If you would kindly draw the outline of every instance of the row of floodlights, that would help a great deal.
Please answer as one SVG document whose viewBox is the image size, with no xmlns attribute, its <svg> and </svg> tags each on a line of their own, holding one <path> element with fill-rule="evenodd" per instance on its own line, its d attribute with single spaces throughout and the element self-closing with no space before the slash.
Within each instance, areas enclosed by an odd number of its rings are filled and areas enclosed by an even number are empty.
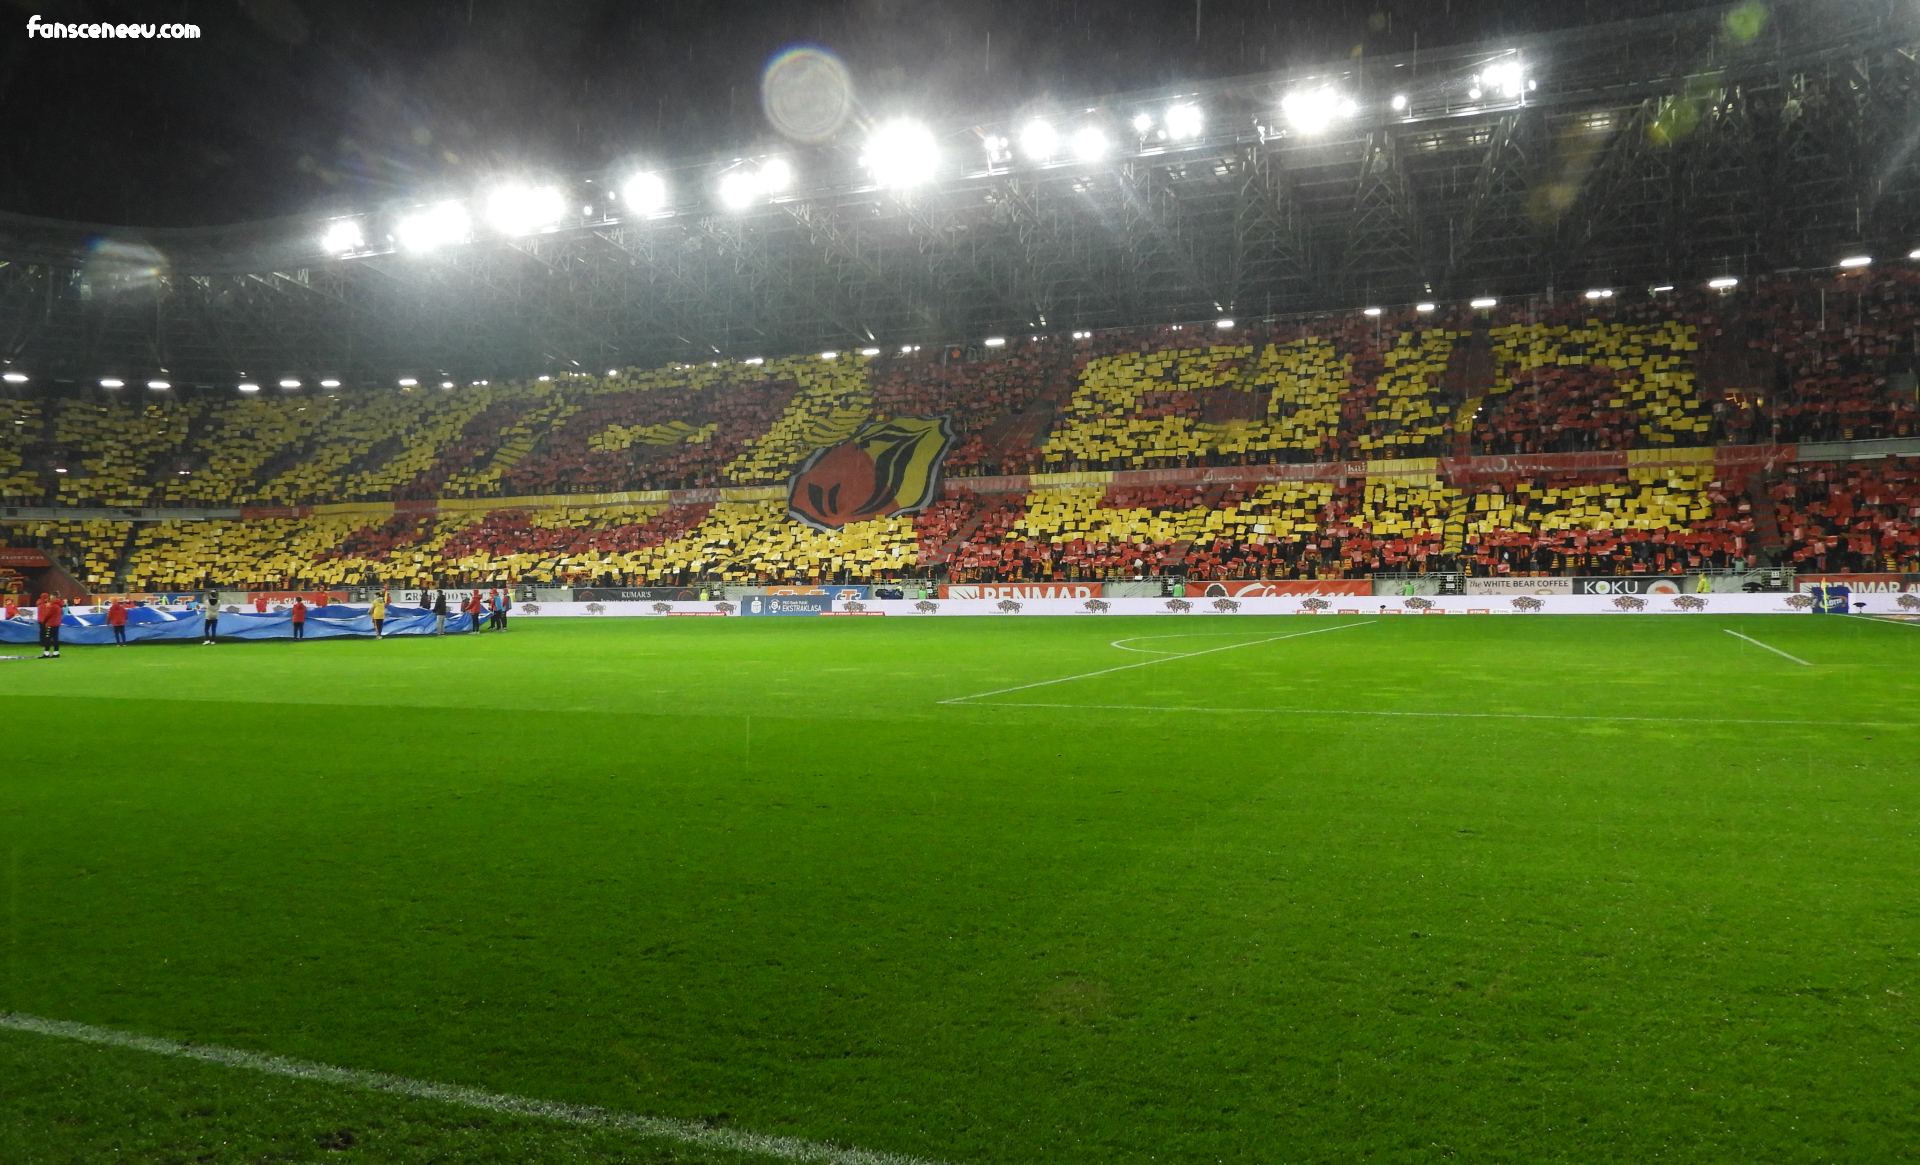
<svg viewBox="0 0 1920 1165">
<path fill-rule="evenodd" d="M 1704 286 L 1712 290 L 1726 291 L 1737 287 L 1741 280 L 1733 276 L 1720 276 L 1708 280 Z M 1871 265 L 1873 258 L 1867 255 L 1854 255 L 1841 259 L 1836 266 L 1845 269 L 1858 269 Z M 1611 287 L 1586 290 L 1583 297 L 1590 301 L 1605 301 L 1617 294 Z M 1499 305 L 1498 297 L 1480 297 L 1469 300 L 1469 308 L 1487 311 Z M 10 371 L 0 375 L 0 380 L 10 384 L 25 384 L 31 379 L 25 373 Z M 164 392 L 172 387 L 171 381 L 157 378 L 146 381 L 147 389 Z M 126 386 L 123 379 L 108 377 L 98 380 L 99 387 L 118 390 Z M 1009 342 L 1005 336 L 989 336 L 982 341 L 986 348 L 1002 348 Z M 277 382 L 283 390 L 297 390 L 305 386 L 298 378 L 283 378 Z M 243 381 L 236 386 L 241 393 L 258 393 L 262 387 L 257 382 Z M 1414 305 L 1414 311 L 1424 314 L 1439 310 L 1436 302 L 1424 301 Z M 1237 325 L 1233 318 L 1220 318 L 1213 323 L 1217 330 L 1231 330 Z M 421 382 L 417 377 L 400 377 L 396 383 L 403 388 L 417 387 Z M 1362 308 L 1362 314 L 1371 318 L 1381 317 L 1386 309 L 1376 306 Z M 340 388 L 341 382 L 333 377 L 317 381 L 319 388 Z M 875 357 L 881 354 L 879 346 L 858 349 L 860 357 Z M 1094 334 L 1091 330 L 1078 330 L 1070 333 L 1073 340 L 1091 339 Z M 818 354 L 824 360 L 836 360 L 842 354 L 836 350 L 827 350 Z M 900 355 L 910 355 L 921 350 L 921 345 L 902 345 Z M 1652 286 L 1652 293 L 1674 292 L 1675 284 Z M 440 389 L 454 389 L 458 384 L 448 378 L 439 382 Z M 753 357 L 742 360 L 744 365 L 762 365 L 765 358 Z M 1920 261 L 1920 247 L 1908 254 L 1910 260 Z M 490 380 L 470 381 L 471 386 L 487 386 Z M 620 369 L 608 369 L 607 376 L 620 376 Z M 553 378 L 544 375 L 537 378 L 545 383 Z"/>
<path fill-rule="evenodd" d="M 1069 126 L 1038 117 L 1021 126 L 1014 139 L 990 133 L 982 139 L 990 168 L 1013 162 L 1017 156 L 1042 167 L 1062 163 L 1098 164 L 1117 148 L 1106 122 Z M 928 183 L 941 172 L 945 160 L 933 130 L 919 121 L 903 118 L 882 122 L 867 136 L 859 161 L 878 188 L 907 189 Z M 501 237 L 522 237 L 553 228 L 569 217 L 571 201 L 558 183 L 505 182 L 485 191 L 477 200 L 480 222 Z M 391 224 L 390 241 L 402 251 L 423 252 L 470 240 L 476 233 L 475 213 L 466 200 L 448 199 L 397 216 Z M 712 192 L 722 209 L 739 211 L 776 200 L 792 188 L 796 175 L 789 160 L 776 156 L 733 166 L 720 173 Z M 1311 137 L 1358 113 L 1360 105 L 1335 84 L 1297 88 L 1281 98 L 1278 112 L 1292 131 Z M 1152 111 L 1141 110 L 1129 121 L 1136 148 L 1147 149 L 1196 140 L 1205 132 L 1206 116 L 1198 102 L 1177 101 Z M 675 195 L 663 173 L 644 170 L 631 175 L 606 195 L 608 215 L 642 220 L 667 213 Z M 1506 58 L 1471 78 L 1470 99 L 1518 100 L 1536 86 L 1519 60 Z M 363 217 L 346 217 L 332 221 L 321 235 L 321 248 L 332 255 L 350 255 L 373 247 Z M 1408 110 L 1410 97 L 1396 93 L 1388 104 L 1397 114 Z M 579 215 L 593 218 L 597 207 L 582 204 Z"/>
</svg>

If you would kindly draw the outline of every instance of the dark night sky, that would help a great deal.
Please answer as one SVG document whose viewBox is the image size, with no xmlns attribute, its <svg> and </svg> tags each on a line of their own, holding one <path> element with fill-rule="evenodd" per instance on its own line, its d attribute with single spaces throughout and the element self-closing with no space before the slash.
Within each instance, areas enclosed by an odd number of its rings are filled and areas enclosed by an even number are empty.
<svg viewBox="0 0 1920 1165">
<path fill-rule="evenodd" d="M 1194 0 L 974 0 L 782 0 L 778 3 L 447 0 L 4 0 L 6 31 L 0 47 L 0 209 L 64 219 L 146 225 L 200 225 L 269 217 L 435 189 L 465 190 L 487 175 L 533 168 L 575 173 L 635 157 L 682 158 L 771 140 L 757 98 L 760 69 L 782 47 L 806 40 L 835 50 L 849 64 L 865 112 L 987 116 L 1045 95 L 1082 96 L 1376 53 L 1449 44 L 1700 6 L 1700 0 L 1202 0 L 1197 44 Z M 192 21 L 204 30 L 201 41 L 28 41 L 24 23 L 35 12 L 45 21 Z"/>
</svg>

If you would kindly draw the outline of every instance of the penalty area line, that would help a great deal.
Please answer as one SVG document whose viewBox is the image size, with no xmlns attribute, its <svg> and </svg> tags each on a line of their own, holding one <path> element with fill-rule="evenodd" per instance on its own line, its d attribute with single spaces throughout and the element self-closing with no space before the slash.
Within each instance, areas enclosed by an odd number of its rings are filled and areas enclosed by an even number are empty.
<svg viewBox="0 0 1920 1165">
<path fill-rule="evenodd" d="M 1920 728 L 1920 723 L 1889 721 L 1850 722 L 1823 720 L 1658 717 L 1627 715 L 1357 710 L 1301 708 L 1236 708 L 1232 707 L 1111 705 L 996 701 L 975 705 L 984 708 L 1028 708 L 1138 712 L 1413 718 L 1450 718 L 1659 723 L 1664 724 L 1725 724 L 1729 725 L 1906 728 Z"/>
<path fill-rule="evenodd" d="M 1806 661 L 1738 632 L 1723 628 L 1726 633 L 1735 637 L 1762 648 L 1791 661 L 1804 666 L 1814 666 Z"/>
<path fill-rule="evenodd" d="M 998 695 L 1100 676 L 1177 660 L 1188 659 L 1215 653 L 1310 635 L 1348 629 L 1379 621 L 1375 619 L 1362 622 L 1287 634 L 1193 652 L 1166 656 L 1130 664 L 971 695 L 940 700 L 937 704 L 954 705 Z"/>
<path fill-rule="evenodd" d="M 838 1165 L 939 1165 L 929 1159 L 838 1146 L 823 1142 L 710 1126 L 700 1122 L 639 1115 L 602 1108 L 499 1093 L 369 1071 L 343 1068 L 293 1058 L 208 1045 L 193 1045 L 106 1028 L 15 1013 L 0 1013 L 0 1028 L 99 1045 L 205 1062 L 270 1075 L 383 1093 L 583 1127 L 624 1132 L 643 1137 L 753 1154 L 789 1161 Z"/>
</svg>

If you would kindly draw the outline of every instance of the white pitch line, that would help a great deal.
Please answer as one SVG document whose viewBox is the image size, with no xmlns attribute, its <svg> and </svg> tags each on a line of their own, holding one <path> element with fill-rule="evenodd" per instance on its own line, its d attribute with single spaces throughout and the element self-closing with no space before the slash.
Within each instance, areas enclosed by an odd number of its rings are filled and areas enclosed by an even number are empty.
<svg viewBox="0 0 1920 1165">
<path fill-rule="evenodd" d="M 1780 720 L 1758 719 L 1658 717 L 1623 715 L 1597 715 L 1320 709 L 1312 708 L 1247 708 L 1192 706 L 1095 705 L 1058 703 L 993 702 L 974 705 L 985 708 L 1030 708 L 1140 712 L 1252 714 L 1319 716 L 1496 719 L 1752 725 L 1771 726 L 1826 726 L 1904 728 L 1920 728 L 1920 724 L 1894 721 L 1842 722 L 1827 720 Z"/>
<path fill-rule="evenodd" d="M 1094 677 L 1171 661 L 1192 658 L 1208 654 L 1314 634 L 1347 629 L 1366 624 L 1354 623 L 1250 641 L 1188 653 L 1163 657 L 1116 667 L 971 695 L 940 700 L 936 704 L 957 704 L 986 697 Z M 1379 620 L 1366 620 L 1367 624 Z"/>
<path fill-rule="evenodd" d="M 381 1073 L 336 1067 L 293 1058 L 208 1045 L 193 1045 L 75 1022 L 46 1019 L 17 1013 L 0 1013 L 0 1028 L 211 1063 L 266 1074 L 402 1096 L 583 1127 L 606 1129 L 722 1150 L 752 1153 L 789 1161 L 838 1165 L 938 1165 L 930 1159 L 837 1146 L 826 1143 L 706 1125 L 695 1121 L 637 1115 L 602 1108 L 498 1093 Z"/>
<path fill-rule="evenodd" d="M 1741 639 L 1803 666 L 1814 666 L 1806 661 L 1785 652 L 1747 636 L 1732 630 L 1723 628 L 1726 633 Z"/>
</svg>

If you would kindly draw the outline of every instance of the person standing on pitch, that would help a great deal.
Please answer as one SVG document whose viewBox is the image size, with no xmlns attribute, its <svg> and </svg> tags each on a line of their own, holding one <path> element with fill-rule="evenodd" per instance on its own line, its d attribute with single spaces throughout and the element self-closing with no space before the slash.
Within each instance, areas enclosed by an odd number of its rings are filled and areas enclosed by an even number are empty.
<svg viewBox="0 0 1920 1165">
<path fill-rule="evenodd" d="M 60 653 L 60 633 L 64 612 L 64 602 L 53 594 L 43 594 L 37 609 L 37 616 L 41 629 L 40 638 L 42 649 L 41 658 L 58 658 Z"/>
<path fill-rule="evenodd" d="M 448 609 L 445 592 L 443 590 L 435 593 L 432 608 L 435 617 L 436 635 L 441 637 L 445 634 Z"/>
<path fill-rule="evenodd" d="M 126 646 L 126 628 L 128 613 L 125 604 L 119 600 L 115 600 L 110 606 L 107 613 L 107 619 L 112 631 L 116 646 Z"/>
<path fill-rule="evenodd" d="M 387 596 L 384 592 L 374 597 L 369 610 L 369 614 L 375 630 L 376 639 L 383 638 L 383 626 L 386 616 Z"/>
<path fill-rule="evenodd" d="M 207 593 L 203 610 L 203 645 L 212 645 L 215 640 L 219 608 L 219 592 L 211 591 Z"/>
<path fill-rule="evenodd" d="M 303 598 L 296 596 L 291 611 L 293 638 L 301 641 L 304 637 L 304 625 L 307 613 L 307 608 Z"/>
</svg>

